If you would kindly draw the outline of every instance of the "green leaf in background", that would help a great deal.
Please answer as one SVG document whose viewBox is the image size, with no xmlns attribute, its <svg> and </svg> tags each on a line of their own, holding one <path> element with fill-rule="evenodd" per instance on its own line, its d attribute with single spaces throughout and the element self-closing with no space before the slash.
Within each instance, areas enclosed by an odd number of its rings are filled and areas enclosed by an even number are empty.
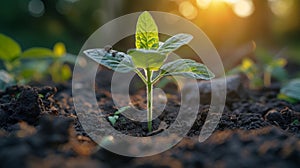
<svg viewBox="0 0 300 168">
<path fill-rule="evenodd" d="M 51 77 L 54 82 L 63 82 L 67 80 L 71 77 L 72 73 L 72 72 L 69 66 L 61 63 L 59 62 L 54 62 L 50 67 L 48 71 L 49 74 L 50 72 Z"/>
<path fill-rule="evenodd" d="M 273 77 L 279 81 L 282 82 L 284 82 L 288 79 L 289 75 L 287 71 L 287 70 L 282 67 L 277 67 L 273 69 L 271 73 L 272 77 Z"/>
<path fill-rule="evenodd" d="M 28 82 L 31 81 L 37 81 L 41 80 L 48 70 L 48 68 L 50 64 L 50 62 L 43 60 L 44 61 L 36 60 L 31 60 L 29 61 L 24 61 L 21 66 L 15 68 L 13 73 L 17 75 L 16 76 L 17 81 L 19 81 L 23 84 Z"/>
<path fill-rule="evenodd" d="M 274 59 L 274 55 L 273 57 L 272 54 L 266 49 L 262 47 L 257 47 L 255 51 L 256 58 L 258 61 L 259 62 L 263 64 L 263 65 L 268 64 Z"/>
<path fill-rule="evenodd" d="M 3 59 L 5 61 L 11 61 L 18 57 L 22 53 L 21 48 L 18 43 L 11 38 L 2 34 L 0 34 L 0 59 Z"/>
<path fill-rule="evenodd" d="M 139 16 L 136 27 L 136 36 L 135 34 L 136 42 L 136 48 L 139 49 L 157 49 L 159 45 L 158 29 L 156 24 L 149 12 L 145 11 Z"/>
<path fill-rule="evenodd" d="M 189 43 L 192 40 L 193 36 L 188 34 L 185 34 L 181 33 L 183 34 L 178 34 L 171 37 L 167 40 L 161 45 L 159 46 L 158 50 L 159 52 L 167 55 L 168 54 L 176 50 L 182 46 Z"/>
<path fill-rule="evenodd" d="M 135 68 L 134 64 L 133 64 L 131 56 L 128 55 L 122 52 L 118 52 L 114 50 L 112 50 L 109 52 L 104 49 L 89 49 L 84 51 L 84 54 L 98 63 L 106 67 L 115 71 L 124 73 L 129 72 L 134 70 Z"/>
<path fill-rule="evenodd" d="M 285 95 L 291 98 L 296 99 L 299 101 L 300 101 L 300 79 L 296 79 L 291 81 L 279 91 L 281 92 L 280 93 Z"/>
<path fill-rule="evenodd" d="M 189 59 L 179 59 L 174 61 L 173 61 L 163 65 L 161 68 L 162 72 L 164 75 L 165 76 L 169 75 L 176 76 L 181 76 L 188 77 L 196 79 L 200 79 L 209 80 L 215 77 L 215 76 L 205 65 L 201 64 Z"/>
<path fill-rule="evenodd" d="M 35 48 L 31 48 L 26 50 L 21 54 L 21 58 L 40 58 L 55 57 L 55 56 L 52 50 L 46 48 L 38 47 L 33 47 Z"/>
<path fill-rule="evenodd" d="M 277 58 L 279 59 L 275 59 L 270 62 L 266 64 L 265 69 L 266 71 L 271 72 L 276 68 L 282 68 L 287 64 L 287 60 L 283 58 Z"/>
<path fill-rule="evenodd" d="M 62 57 L 58 58 L 58 61 L 61 62 L 73 64 L 76 64 L 76 60 L 77 58 L 79 62 L 85 61 L 84 60 L 84 59 L 80 57 L 78 59 L 76 55 L 70 54 L 68 53 L 66 54 Z"/>
<path fill-rule="evenodd" d="M 284 100 L 288 102 L 293 104 L 299 102 L 299 100 L 289 97 L 286 95 L 282 93 L 279 93 L 277 96 L 278 99 Z"/>
<path fill-rule="evenodd" d="M 166 55 L 162 54 L 155 50 L 136 49 L 131 49 L 127 52 L 132 58 L 132 60 L 135 66 L 139 68 L 147 69 L 148 68 L 151 70 L 159 70 L 159 69 L 162 65 L 164 62 L 166 58 Z"/>
</svg>

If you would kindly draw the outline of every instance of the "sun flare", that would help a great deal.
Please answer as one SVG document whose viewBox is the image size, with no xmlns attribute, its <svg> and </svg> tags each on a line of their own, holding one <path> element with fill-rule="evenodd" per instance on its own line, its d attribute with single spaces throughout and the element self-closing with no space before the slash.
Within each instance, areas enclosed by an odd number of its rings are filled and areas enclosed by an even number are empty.
<svg viewBox="0 0 300 168">
<path fill-rule="evenodd" d="M 185 17 L 191 20 L 196 18 L 198 14 L 198 10 L 205 10 L 216 9 L 221 10 L 225 9 L 229 7 L 237 16 L 242 18 L 250 16 L 254 11 L 255 9 L 254 5 L 252 1 L 253 0 L 180 0 L 182 1 L 178 1 L 179 7 L 179 12 Z"/>
</svg>

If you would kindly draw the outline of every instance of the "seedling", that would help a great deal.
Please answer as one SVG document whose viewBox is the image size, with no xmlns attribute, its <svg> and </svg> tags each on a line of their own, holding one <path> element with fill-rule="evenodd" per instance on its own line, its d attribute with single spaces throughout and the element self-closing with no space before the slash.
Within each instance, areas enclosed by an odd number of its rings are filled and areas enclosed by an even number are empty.
<svg viewBox="0 0 300 168">
<path fill-rule="evenodd" d="M 158 29 L 156 24 L 149 12 L 145 11 L 139 16 L 136 27 L 135 40 L 135 44 L 136 48 L 127 50 L 127 54 L 114 50 L 110 47 L 91 49 L 85 50 L 83 53 L 98 63 L 117 72 L 125 73 L 127 72 L 134 71 L 139 76 L 146 86 L 147 100 L 147 113 L 148 131 L 152 132 L 152 122 L 153 90 L 153 85 L 165 76 L 182 76 L 197 79 L 211 80 L 215 75 L 204 65 L 189 59 L 180 59 L 164 64 L 166 59 L 169 54 L 184 45 L 189 43 L 193 38 L 191 35 L 182 33 L 172 36 L 163 43 L 159 42 Z"/>
<path fill-rule="evenodd" d="M 119 110 L 114 113 L 114 115 L 110 116 L 108 116 L 108 119 L 113 126 L 114 126 L 116 122 L 119 118 L 119 115 L 123 112 L 130 108 L 130 106 L 126 106 L 119 109 Z"/>
<path fill-rule="evenodd" d="M 296 119 L 290 124 L 295 125 L 299 125 L 300 123 L 298 119 Z"/>
<path fill-rule="evenodd" d="M 257 58 L 256 56 L 257 62 L 255 62 L 251 59 L 247 58 L 243 59 L 241 64 L 229 72 L 229 74 L 232 74 L 241 72 L 245 74 L 248 78 L 250 83 L 250 88 L 256 89 L 261 87 L 262 86 L 269 87 L 271 84 L 271 79 L 274 78 L 278 80 L 280 82 L 284 82 L 286 81 L 288 76 L 286 71 L 284 68 L 287 63 L 287 59 L 281 58 L 278 55 L 274 57 L 271 55 L 266 51 L 262 49 L 260 49 L 256 52 Z"/>
</svg>

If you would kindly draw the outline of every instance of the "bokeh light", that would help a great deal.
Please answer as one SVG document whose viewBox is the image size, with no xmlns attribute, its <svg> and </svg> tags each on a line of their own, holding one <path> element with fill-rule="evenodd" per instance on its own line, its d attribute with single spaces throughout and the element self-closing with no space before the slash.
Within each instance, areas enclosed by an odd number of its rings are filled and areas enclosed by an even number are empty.
<svg viewBox="0 0 300 168">
<path fill-rule="evenodd" d="M 272 12 L 277 16 L 282 17 L 287 16 L 289 14 L 290 10 L 294 3 L 294 0 L 270 0 L 268 1 Z"/>
<path fill-rule="evenodd" d="M 188 19 L 192 20 L 192 19 L 196 18 L 196 17 L 198 14 L 197 8 L 190 2 L 188 1 L 184 1 L 180 3 L 179 6 L 179 11 L 182 15 Z"/>
<path fill-rule="evenodd" d="M 212 0 L 196 0 L 197 6 L 201 9 L 207 9 L 210 5 Z"/>
<path fill-rule="evenodd" d="M 211 10 L 211 8 L 214 8 L 214 11 L 217 7 L 219 9 L 217 10 L 227 11 L 222 8 L 230 7 L 236 15 L 243 18 L 243 17 L 247 17 L 251 15 L 254 11 L 254 5 L 252 1 L 253 0 L 195 0 L 196 3 L 199 8 L 199 9 L 206 10 Z M 226 4 L 228 5 L 225 5 Z"/>
<path fill-rule="evenodd" d="M 0 22 L 2 23 L 0 27 L 1 33 L 8 35 L 17 40 L 21 44 L 24 49 L 34 46 L 38 46 L 51 48 L 58 41 L 64 42 L 68 48 L 69 52 L 74 53 L 78 52 L 85 39 L 95 30 L 108 21 L 128 13 L 144 11 L 160 11 L 182 16 L 191 21 L 205 32 L 214 44 L 225 61 L 228 67 L 234 64 L 231 58 L 252 54 L 252 50 L 247 48 L 248 44 L 253 40 L 260 46 L 262 44 L 267 44 L 270 48 L 279 46 L 284 43 L 295 46 L 294 48 L 299 48 L 299 39 L 300 25 L 299 18 L 300 0 L 167 0 L 163 1 L 159 0 L 147 1 L 140 3 L 133 3 L 133 0 L 116 2 L 118 0 L 100 1 L 66 0 L 56 0 L 52 1 L 42 0 L 18 0 L 16 1 L 2 1 L 3 5 L 0 5 Z M 132 46 L 124 40 L 118 47 L 125 49 Z M 165 22 L 171 24 L 178 22 L 165 17 Z M 193 57 L 193 53 L 187 53 L 188 57 Z M 293 53 L 299 57 L 298 51 Z M 228 62 L 226 58 L 230 58 Z"/>
<path fill-rule="evenodd" d="M 237 2 L 233 4 L 233 11 L 236 12 L 234 13 L 240 17 L 247 17 L 251 15 L 254 11 L 254 6 L 252 1 L 250 0 L 241 0 L 237 1 Z"/>
<path fill-rule="evenodd" d="M 223 0 L 227 3 L 230 4 L 234 4 L 238 2 L 240 0 Z"/>
<path fill-rule="evenodd" d="M 45 11 L 45 7 L 43 2 L 40 0 L 31 0 L 28 5 L 28 9 L 31 15 L 35 17 L 39 17 L 43 15 Z"/>
</svg>

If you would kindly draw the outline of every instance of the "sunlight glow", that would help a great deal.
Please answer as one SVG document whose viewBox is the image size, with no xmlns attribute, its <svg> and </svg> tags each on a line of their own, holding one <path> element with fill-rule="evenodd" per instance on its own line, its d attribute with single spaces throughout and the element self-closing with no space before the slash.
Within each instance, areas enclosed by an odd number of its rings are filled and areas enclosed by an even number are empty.
<svg viewBox="0 0 300 168">
<path fill-rule="evenodd" d="M 196 18 L 196 17 L 198 14 L 198 12 L 196 8 L 192 3 L 188 1 L 183 1 L 185 2 L 181 2 L 179 6 L 179 11 L 182 15 L 188 19 L 192 20 L 192 19 Z"/>
<path fill-rule="evenodd" d="M 213 0 L 196 0 L 197 6 L 201 9 L 207 9 L 210 5 L 212 1 Z"/>
<path fill-rule="evenodd" d="M 201 9 L 209 9 L 213 7 L 213 5 L 215 9 L 217 5 L 219 9 L 220 8 L 224 8 L 226 3 L 228 5 L 229 5 L 237 16 L 242 17 L 247 17 L 251 15 L 254 11 L 255 8 L 253 3 L 252 0 L 196 0 L 196 3 L 200 10 Z M 283 0 L 268 0 L 271 1 L 285 1 Z M 187 2 L 188 1 L 184 1 L 183 3 Z M 294 1 L 292 0 L 287 0 L 290 1 Z"/>
<path fill-rule="evenodd" d="M 251 15 L 254 11 L 254 6 L 252 1 L 250 0 L 238 0 L 237 2 L 233 4 L 233 11 L 236 12 L 234 13 L 240 17 L 247 17 Z"/>
<path fill-rule="evenodd" d="M 240 1 L 241 0 L 224 0 L 225 2 L 231 5 L 236 3 Z"/>
<path fill-rule="evenodd" d="M 287 16 L 289 14 L 290 10 L 294 3 L 294 0 L 270 0 L 268 1 L 272 12 L 277 16 L 282 17 Z"/>
</svg>

